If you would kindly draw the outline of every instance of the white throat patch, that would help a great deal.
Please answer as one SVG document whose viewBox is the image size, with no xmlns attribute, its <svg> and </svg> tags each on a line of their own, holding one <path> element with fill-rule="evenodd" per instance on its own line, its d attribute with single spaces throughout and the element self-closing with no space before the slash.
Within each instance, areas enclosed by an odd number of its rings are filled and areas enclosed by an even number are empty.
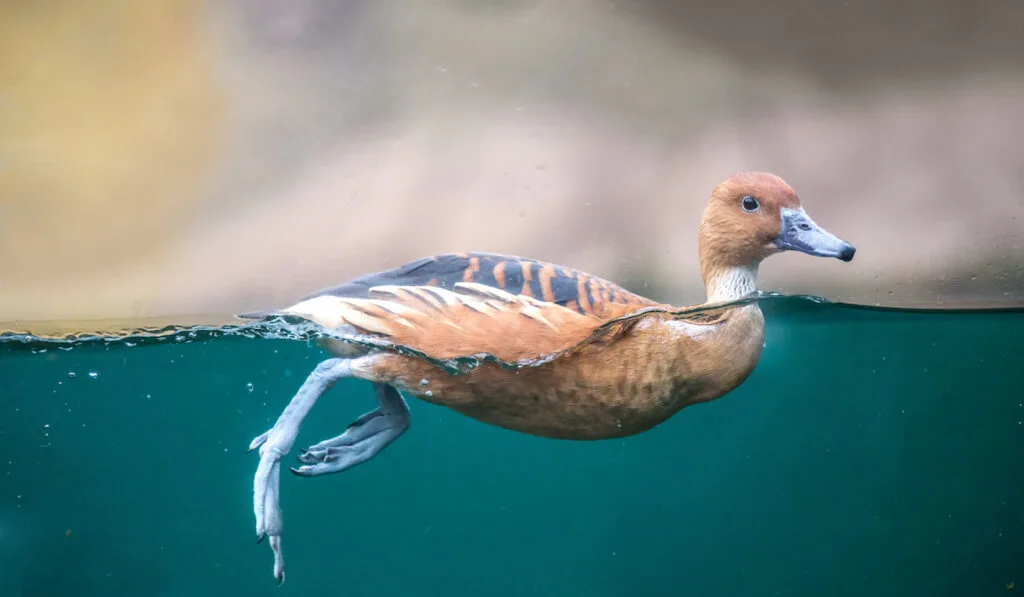
<svg viewBox="0 0 1024 597">
<path fill-rule="evenodd" d="M 755 292 L 758 269 L 757 265 L 751 266 L 733 267 L 723 270 L 710 280 L 707 290 L 707 302 L 727 302 L 742 298 Z"/>
</svg>

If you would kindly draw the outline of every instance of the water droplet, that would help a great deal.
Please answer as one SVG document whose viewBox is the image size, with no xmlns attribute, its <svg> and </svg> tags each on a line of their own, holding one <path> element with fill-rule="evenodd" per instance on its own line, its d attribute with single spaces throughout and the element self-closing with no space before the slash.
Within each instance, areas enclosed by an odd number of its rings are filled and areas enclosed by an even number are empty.
<svg viewBox="0 0 1024 597">
<path fill-rule="evenodd" d="M 93 379 L 95 379 L 99 376 L 98 372 L 92 371 L 91 370 L 88 374 L 89 377 Z"/>
<path fill-rule="evenodd" d="M 432 397 L 433 396 L 433 392 L 430 390 L 428 390 L 425 392 L 425 396 L 430 397 Z"/>
<path fill-rule="evenodd" d="M 73 371 L 71 371 L 67 373 L 68 378 L 74 378 L 78 375 Z"/>
<path fill-rule="evenodd" d="M 249 381 L 246 385 L 247 391 L 251 393 L 252 392 L 254 391 L 254 385 L 250 382 Z"/>
<path fill-rule="evenodd" d="M 420 383 L 420 386 L 427 386 L 429 383 L 430 382 L 426 379 L 421 379 L 419 383 Z"/>
<path fill-rule="evenodd" d="M 44 423 L 43 428 L 50 428 L 50 424 L 45 424 Z"/>
</svg>

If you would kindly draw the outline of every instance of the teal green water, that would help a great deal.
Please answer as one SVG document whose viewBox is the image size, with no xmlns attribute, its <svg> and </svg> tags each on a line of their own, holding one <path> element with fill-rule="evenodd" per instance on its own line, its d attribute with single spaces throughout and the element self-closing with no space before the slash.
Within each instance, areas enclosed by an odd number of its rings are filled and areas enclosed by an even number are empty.
<svg viewBox="0 0 1024 597">
<path fill-rule="evenodd" d="M 777 298 L 766 302 L 767 344 L 760 364 L 743 387 L 718 401 L 691 407 L 649 433 L 623 440 L 587 443 L 547 440 L 489 427 L 429 404 L 413 402 L 413 428 L 378 458 L 341 475 L 316 478 L 281 476 L 288 582 L 276 587 L 269 547 L 255 544 L 251 495 L 257 456 L 245 452 L 250 440 L 270 425 L 323 353 L 309 341 L 222 336 L 190 341 L 65 345 L 0 343 L 0 596 L 348 595 L 657 595 L 718 596 L 1007 595 L 1024 588 L 1024 313 L 936 313 L 879 311 Z M 368 383 L 341 383 L 314 408 L 297 446 L 334 436 L 375 403 Z"/>
</svg>

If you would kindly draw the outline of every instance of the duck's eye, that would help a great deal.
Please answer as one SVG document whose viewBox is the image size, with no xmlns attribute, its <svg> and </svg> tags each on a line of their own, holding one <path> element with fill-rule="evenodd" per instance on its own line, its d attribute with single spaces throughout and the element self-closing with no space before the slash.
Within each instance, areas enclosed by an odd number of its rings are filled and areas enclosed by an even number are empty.
<svg viewBox="0 0 1024 597">
<path fill-rule="evenodd" d="M 743 209 L 749 212 L 753 212 L 759 208 L 759 202 L 754 197 L 750 196 L 745 196 L 742 200 L 742 205 Z"/>
</svg>

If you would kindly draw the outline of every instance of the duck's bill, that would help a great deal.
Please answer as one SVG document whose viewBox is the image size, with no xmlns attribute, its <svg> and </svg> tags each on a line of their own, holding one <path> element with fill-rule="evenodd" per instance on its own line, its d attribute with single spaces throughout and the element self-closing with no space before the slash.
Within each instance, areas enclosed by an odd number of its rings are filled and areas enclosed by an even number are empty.
<svg viewBox="0 0 1024 597">
<path fill-rule="evenodd" d="M 846 262 L 852 261 L 855 253 L 855 247 L 818 226 L 806 213 L 803 209 L 782 209 L 782 221 L 780 235 L 776 242 L 777 247 L 781 250 L 792 250 L 823 257 L 834 257 Z"/>
</svg>

